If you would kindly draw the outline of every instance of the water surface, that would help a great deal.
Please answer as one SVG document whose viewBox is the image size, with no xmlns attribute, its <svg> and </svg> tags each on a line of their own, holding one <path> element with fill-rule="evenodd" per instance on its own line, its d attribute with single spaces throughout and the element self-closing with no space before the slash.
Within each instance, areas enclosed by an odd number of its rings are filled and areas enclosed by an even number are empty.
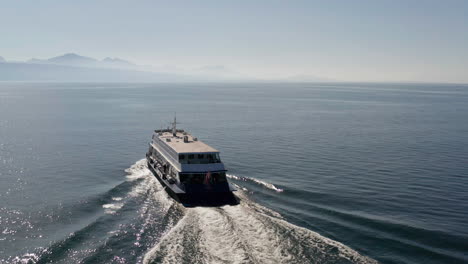
<svg viewBox="0 0 468 264">
<path fill-rule="evenodd" d="M 467 263 L 468 235 L 468 162 L 468 85 L 416 84 L 110 84 L 77 83 L 0 83 L 0 263 L 69 263 L 202 262 L 275 263 L 372 263 L 374 259 L 383 263 Z M 180 126 L 219 150 L 229 172 L 230 181 L 238 185 L 243 204 L 236 207 L 186 209 L 173 202 L 146 169 L 142 160 L 153 130 L 168 125 L 176 111 Z"/>
</svg>

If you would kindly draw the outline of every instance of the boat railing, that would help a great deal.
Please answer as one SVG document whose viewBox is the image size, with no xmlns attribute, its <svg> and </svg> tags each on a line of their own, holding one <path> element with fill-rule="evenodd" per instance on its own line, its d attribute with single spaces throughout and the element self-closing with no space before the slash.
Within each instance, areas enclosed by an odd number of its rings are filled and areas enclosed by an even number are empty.
<svg viewBox="0 0 468 264">
<path fill-rule="evenodd" d="M 174 154 L 172 154 L 170 150 L 175 153 L 176 152 L 171 149 L 168 149 L 165 144 L 156 144 L 159 142 L 153 142 L 153 146 L 160 152 L 162 156 L 166 159 L 175 167 L 179 170 L 181 170 L 181 168 L 180 164 L 176 158 L 174 158 Z M 178 156 L 176 155 L 175 155 L 176 157 Z"/>
</svg>

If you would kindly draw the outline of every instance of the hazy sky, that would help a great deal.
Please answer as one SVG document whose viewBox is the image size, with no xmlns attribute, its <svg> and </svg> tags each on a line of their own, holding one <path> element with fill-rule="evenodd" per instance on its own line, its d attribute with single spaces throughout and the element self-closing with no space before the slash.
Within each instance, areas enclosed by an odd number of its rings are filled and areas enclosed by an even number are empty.
<svg viewBox="0 0 468 264">
<path fill-rule="evenodd" d="M 139 64 L 165 65 L 169 67 L 192 68 L 216 65 L 221 65 L 240 73 L 261 78 L 283 78 L 296 75 L 311 75 L 346 81 L 413 81 L 468 82 L 468 1 L 426 1 L 422 0 L 314 1 L 165 1 L 62 1 L 0 1 L 0 55 L 9 60 L 26 60 L 32 57 L 46 58 L 70 52 L 102 59 L 107 56 L 124 58 Z"/>
</svg>

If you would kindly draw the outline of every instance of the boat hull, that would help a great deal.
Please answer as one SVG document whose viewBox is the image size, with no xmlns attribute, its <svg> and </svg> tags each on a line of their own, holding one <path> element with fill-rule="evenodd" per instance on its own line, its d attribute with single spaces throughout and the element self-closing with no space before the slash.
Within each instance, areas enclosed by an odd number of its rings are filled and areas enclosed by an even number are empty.
<svg viewBox="0 0 468 264">
<path fill-rule="evenodd" d="M 232 191 L 220 192 L 194 192 L 190 193 L 182 192 L 175 190 L 175 188 L 172 188 L 168 181 L 163 179 L 161 173 L 156 170 L 148 160 L 147 165 L 149 169 L 155 177 L 160 183 L 166 191 L 172 198 L 186 207 L 195 207 L 199 206 L 212 207 L 217 207 L 227 205 L 239 205 L 239 199 L 234 195 Z"/>
</svg>

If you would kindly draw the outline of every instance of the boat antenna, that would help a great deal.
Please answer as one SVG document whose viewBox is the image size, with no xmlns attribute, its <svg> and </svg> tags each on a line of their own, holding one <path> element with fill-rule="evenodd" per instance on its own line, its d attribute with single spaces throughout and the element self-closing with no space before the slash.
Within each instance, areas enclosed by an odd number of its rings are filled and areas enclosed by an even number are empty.
<svg viewBox="0 0 468 264">
<path fill-rule="evenodd" d="M 177 133 L 176 126 L 177 123 L 176 118 L 176 111 L 174 117 L 174 122 L 172 124 L 172 133 L 175 138 L 176 135 L 176 131 Z"/>
</svg>

